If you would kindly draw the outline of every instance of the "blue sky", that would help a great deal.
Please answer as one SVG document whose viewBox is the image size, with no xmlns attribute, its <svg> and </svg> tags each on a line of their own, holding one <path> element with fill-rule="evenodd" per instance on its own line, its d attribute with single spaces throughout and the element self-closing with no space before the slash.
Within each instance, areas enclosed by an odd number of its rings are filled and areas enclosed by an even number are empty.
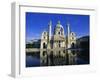
<svg viewBox="0 0 100 80">
<path fill-rule="evenodd" d="M 40 39 L 41 35 L 41 34 L 44 30 L 48 30 L 48 24 L 51 19 L 52 23 L 52 35 L 53 33 L 54 28 L 58 21 L 59 19 L 60 21 L 60 22 L 64 28 L 65 34 L 66 36 L 67 32 L 67 30 L 66 26 L 68 22 L 70 25 L 71 31 L 76 33 L 77 37 L 86 36 L 84 35 L 89 35 L 89 24 L 90 26 L 89 19 L 90 21 L 89 17 L 90 19 L 89 15 L 84 15 L 68 14 L 60 14 L 56 13 L 58 14 L 46 13 L 40 13 L 26 12 L 26 40 L 28 41 L 34 39 Z"/>
</svg>

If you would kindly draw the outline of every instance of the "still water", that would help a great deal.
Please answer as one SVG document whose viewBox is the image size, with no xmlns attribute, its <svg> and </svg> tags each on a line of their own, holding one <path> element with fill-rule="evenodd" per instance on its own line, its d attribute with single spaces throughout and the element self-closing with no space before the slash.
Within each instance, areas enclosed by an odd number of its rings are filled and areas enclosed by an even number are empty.
<svg viewBox="0 0 100 80">
<path fill-rule="evenodd" d="M 87 50 L 81 50 L 73 49 L 75 50 L 70 50 L 70 52 L 74 55 L 76 54 L 77 56 L 70 56 L 70 54 L 63 57 L 59 55 L 55 56 L 54 55 L 50 56 L 49 55 L 46 59 L 46 63 L 41 63 L 40 52 L 36 52 L 26 53 L 26 67 L 32 67 L 47 66 L 52 66 L 67 65 L 76 65 L 85 64 L 89 64 L 89 51 Z M 67 55 L 67 52 L 66 53 Z"/>
</svg>

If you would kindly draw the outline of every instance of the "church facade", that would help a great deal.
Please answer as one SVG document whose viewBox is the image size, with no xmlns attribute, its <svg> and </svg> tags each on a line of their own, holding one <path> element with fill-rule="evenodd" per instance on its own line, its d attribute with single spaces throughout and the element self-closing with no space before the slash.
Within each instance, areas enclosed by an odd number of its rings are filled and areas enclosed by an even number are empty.
<svg viewBox="0 0 100 80">
<path fill-rule="evenodd" d="M 43 31 L 41 37 L 40 47 L 41 51 L 40 53 L 41 63 L 46 63 L 50 61 L 46 59 L 48 58 L 46 57 L 50 56 L 51 53 L 54 57 L 55 56 L 59 55 L 64 57 L 65 56 L 67 55 L 65 54 L 69 52 L 65 52 L 67 51 L 65 50 L 75 46 L 76 42 L 76 34 L 75 33 L 71 31 L 70 26 L 70 24 L 66 24 L 67 33 L 65 35 L 65 31 L 63 25 L 62 26 L 60 21 L 58 21 L 54 28 L 54 30 L 52 30 L 52 26 L 53 28 L 51 20 L 48 25 L 48 31 Z"/>
</svg>

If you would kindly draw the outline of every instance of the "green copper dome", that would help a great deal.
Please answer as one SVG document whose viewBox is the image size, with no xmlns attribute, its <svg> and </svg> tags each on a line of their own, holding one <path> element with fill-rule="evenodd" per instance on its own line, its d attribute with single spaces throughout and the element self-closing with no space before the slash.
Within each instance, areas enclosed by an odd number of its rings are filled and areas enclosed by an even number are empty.
<svg viewBox="0 0 100 80">
<path fill-rule="evenodd" d="M 56 28 L 60 28 L 63 27 L 60 23 L 60 21 L 58 21 L 56 27 Z"/>
</svg>

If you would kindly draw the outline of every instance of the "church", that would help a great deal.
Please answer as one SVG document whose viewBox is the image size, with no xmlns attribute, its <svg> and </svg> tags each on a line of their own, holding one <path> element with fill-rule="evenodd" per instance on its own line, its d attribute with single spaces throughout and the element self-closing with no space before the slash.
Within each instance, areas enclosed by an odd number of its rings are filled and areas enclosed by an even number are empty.
<svg viewBox="0 0 100 80">
<path fill-rule="evenodd" d="M 48 30 L 47 31 L 43 31 L 41 37 L 40 48 L 41 52 L 40 53 L 41 63 L 45 63 L 49 60 L 47 60 L 47 56 L 49 56 L 52 52 L 52 55 L 56 56 L 59 55 L 64 57 L 65 55 L 66 57 L 66 49 L 68 49 L 74 47 L 76 43 L 76 34 L 75 33 L 71 31 L 70 26 L 70 25 L 71 24 L 67 23 L 65 28 L 67 29 L 67 33 L 65 34 L 63 25 L 62 25 L 60 21 L 59 21 L 54 25 L 56 26 L 52 26 L 52 21 L 50 21 L 48 25 Z M 51 29 L 54 27 L 54 30 Z M 52 32 L 53 31 L 55 32 Z"/>
</svg>

